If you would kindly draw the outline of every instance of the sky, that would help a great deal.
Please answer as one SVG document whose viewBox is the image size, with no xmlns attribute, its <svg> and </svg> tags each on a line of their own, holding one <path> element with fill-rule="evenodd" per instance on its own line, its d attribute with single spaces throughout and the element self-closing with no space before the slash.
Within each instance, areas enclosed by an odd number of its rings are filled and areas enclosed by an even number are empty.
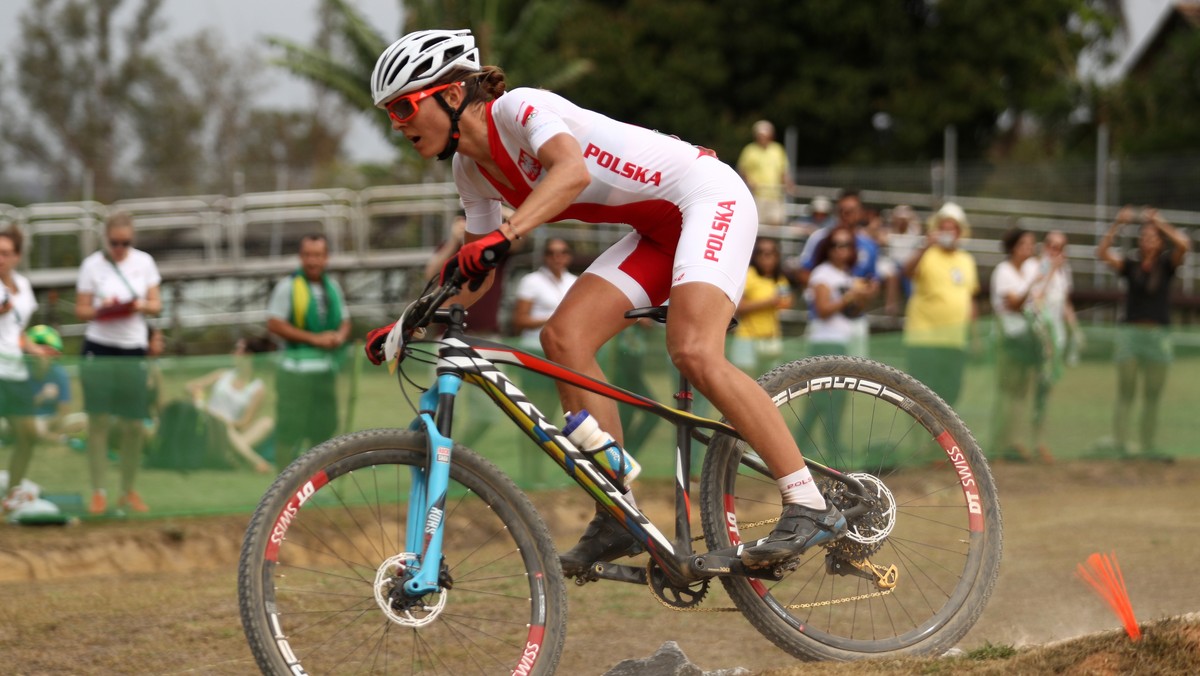
<svg viewBox="0 0 1200 676">
<path fill-rule="evenodd" d="M 173 38 L 191 35 L 203 28 L 214 28 L 234 48 L 260 45 L 262 35 L 279 35 L 309 44 L 315 36 L 317 0 L 165 0 L 160 15 L 167 21 L 167 34 Z M 362 116 L 355 116 L 346 141 L 347 152 L 356 161 L 386 161 L 393 155 L 390 147 Z M 402 0 L 350 0 L 384 36 L 399 37 Z M 1143 39 L 1172 0 L 1123 0 L 1130 25 L 1131 45 L 1136 45 Z M 30 5 L 33 0 L 0 0 L 0 59 L 10 60 L 19 34 L 18 18 Z M 263 92 L 277 102 L 305 105 L 311 97 L 311 90 L 306 83 L 280 69 L 275 69 L 279 76 L 272 88 Z M 126 0 L 124 10 L 130 13 L 141 4 L 139 0 Z"/>
<path fill-rule="evenodd" d="M 317 26 L 316 11 L 320 0 L 165 0 L 159 14 L 166 23 L 166 37 L 170 40 L 192 35 L 204 28 L 214 29 L 233 49 L 262 45 L 262 35 L 279 36 L 310 44 L 315 37 Z M 345 146 L 350 156 L 357 161 L 389 161 L 394 155 L 392 148 L 362 116 L 355 116 Z M 362 12 L 381 34 L 392 39 L 399 37 L 401 0 L 348 0 Z M 32 4 L 32 0 L 0 0 L 0 59 L 11 62 L 20 32 L 18 18 Z M 311 86 L 277 66 L 268 71 L 279 75 L 270 88 L 261 92 L 265 99 L 268 95 L 273 103 L 307 105 L 311 98 Z M 118 25 L 123 25 L 136 8 L 141 6 L 141 0 L 124 0 Z"/>
</svg>

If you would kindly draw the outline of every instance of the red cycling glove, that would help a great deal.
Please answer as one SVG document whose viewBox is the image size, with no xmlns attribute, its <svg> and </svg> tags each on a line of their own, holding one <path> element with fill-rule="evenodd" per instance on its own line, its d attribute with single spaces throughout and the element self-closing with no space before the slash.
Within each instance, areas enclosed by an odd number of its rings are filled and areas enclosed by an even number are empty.
<svg viewBox="0 0 1200 676">
<path fill-rule="evenodd" d="M 365 350 L 368 358 L 374 365 L 380 365 L 385 361 L 384 346 L 388 336 L 395 325 L 395 321 L 391 324 L 368 331 L 366 338 Z"/>
<path fill-rule="evenodd" d="M 478 239 L 463 245 L 454 257 L 448 260 L 443 267 L 439 282 L 444 285 L 456 269 L 460 270 L 469 283 L 469 290 L 474 291 L 480 288 L 489 271 L 499 265 L 511 247 L 511 243 L 500 230 L 496 230 Z"/>
</svg>

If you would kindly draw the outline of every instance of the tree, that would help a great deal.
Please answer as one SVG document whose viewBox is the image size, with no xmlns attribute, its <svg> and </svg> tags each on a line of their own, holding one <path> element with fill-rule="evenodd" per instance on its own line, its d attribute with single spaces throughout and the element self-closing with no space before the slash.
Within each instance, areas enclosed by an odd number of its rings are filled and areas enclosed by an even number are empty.
<svg viewBox="0 0 1200 676">
<path fill-rule="evenodd" d="M 553 86 L 577 78 L 588 70 L 588 61 L 580 58 L 563 58 L 555 53 L 557 30 L 563 18 L 572 10 L 574 0 L 487 0 L 465 3 L 414 0 L 406 5 L 406 31 L 433 28 L 472 28 L 486 63 L 501 63 L 512 81 L 525 84 L 540 83 L 544 86 Z M 323 0 L 321 11 L 328 18 L 327 34 L 336 37 L 328 43 L 308 46 L 280 37 L 270 37 L 267 42 L 283 52 L 275 62 L 338 96 L 349 108 L 366 113 L 383 135 L 406 154 L 409 161 L 416 161 L 403 137 L 393 133 L 389 118 L 374 107 L 369 83 L 376 59 L 395 38 L 386 37 L 345 0 Z"/>
<path fill-rule="evenodd" d="M 749 125 L 759 117 L 774 121 L 777 127 L 796 127 L 799 139 L 799 162 L 814 165 L 924 159 L 940 156 L 944 127 L 958 126 L 961 156 L 982 157 L 1012 141 L 995 124 L 1003 112 L 1055 128 L 1085 97 L 1074 67 L 1080 52 L 1103 38 L 1104 31 L 1086 30 L 1107 10 L 1091 0 L 1013 0 L 1004 4 L 978 0 L 863 3 L 840 0 L 755 0 L 732 3 L 713 0 L 684 0 L 663 8 L 648 0 L 582 0 L 578 11 L 559 37 L 561 45 L 575 45 L 567 54 L 586 57 L 604 65 L 569 86 L 563 93 L 617 118 L 678 133 L 689 140 L 716 148 L 724 158 L 734 156 L 749 139 Z M 871 123 L 876 113 L 886 113 L 886 139 Z"/>
<path fill-rule="evenodd" d="M 156 64 L 146 49 L 162 27 L 156 16 L 162 0 L 143 0 L 120 37 L 113 17 L 123 0 L 34 0 L 29 11 L 20 16 L 22 38 L 17 51 L 17 88 L 25 100 L 29 115 L 6 116 L 11 122 L 5 124 L 2 135 L 20 158 L 46 171 L 61 192 L 69 194 L 80 184 L 84 172 L 91 173 L 95 199 L 110 200 L 116 196 L 118 159 L 127 151 L 128 135 L 121 125 L 122 114 L 128 110 L 138 89 L 155 79 Z"/>
<path fill-rule="evenodd" d="M 389 42 L 354 6 L 342 0 L 324 0 L 320 10 L 324 27 L 325 40 L 311 47 L 285 38 L 275 36 L 267 38 L 267 43 L 283 53 L 272 62 L 312 82 L 324 90 L 336 95 L 352 110 L 375 113 L 369 83 L 375 61 Z M 371 114 L 370 118 L 385 137 L 399 146 L 399 140 L 391 134 L 390 123 L 386 115 Z"/>
</svg>

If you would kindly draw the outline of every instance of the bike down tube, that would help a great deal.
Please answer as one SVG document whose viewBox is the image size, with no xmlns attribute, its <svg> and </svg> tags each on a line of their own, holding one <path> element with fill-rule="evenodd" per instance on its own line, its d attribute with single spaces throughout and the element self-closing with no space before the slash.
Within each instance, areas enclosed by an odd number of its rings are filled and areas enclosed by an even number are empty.
<svg viewBox="0 0 1200 676">
<path fill-rule="evenodd" d="M 452 372 L 438 375 L 436 385 L 421 395 L 418 419 L 413 422 L 413 428 L 424 428 L 429 450 L 426 469 L 413 467 L 406 535 L 406 551 L 421 554 L 419 572 L 404 584 L 405 593 L 416 596 L 432 593 L 438 589 L 444 531 L 444 513 L 449 481 L 453 442 L 443 431 L 448 433 L 453 401 L 462 385 L 462 376 Z M 429 411 L 435 411 L 438 419 L 437 423 Z"/>
<path fill-rule="evenodd" d="M 458 372 L 469 383 L 479 386 L 519 428 L 523 431 L 602 507 L 623 523 L 628 531 L 643 544 L 650 555 L 673 581 L 684 581 L 692 577 L 685 567 L 687 562 L 678 558 L 673 545 L 639 510 L 630 505 L 613 483 L 591 461 L 584 453 L 570 442 L 556 425 L 550 422 L 520 390 L 488 357 L 494 353 L 488 349 L 478 352 L 471 349 L 475 341 L 462 338 L 455 340 L 448 336 L 441 341 L 443 346 L 439 351 L 439 372 Z M 505 363 L 517 363 L 502 356 L 496 360 Z"/>
</svg>

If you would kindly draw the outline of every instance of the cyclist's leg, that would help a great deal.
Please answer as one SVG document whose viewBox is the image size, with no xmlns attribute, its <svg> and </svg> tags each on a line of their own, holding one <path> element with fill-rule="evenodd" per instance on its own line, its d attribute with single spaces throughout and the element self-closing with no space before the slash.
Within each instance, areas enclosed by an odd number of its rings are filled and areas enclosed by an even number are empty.
<svg viewBox="0 0 1200 676">
<path fill-rule="evenodd" d="M 834 505 L 826 503 L 807 472 L 802 455 L 780 412 L 764 389 L 724 357 L 724 334 L 735 306 L 724 290 L 705 281 L 673 286 L 667 324 L 667 347 L 672 360 L 681 373 L 726 417 L 767 464 L 776 480 L 790 485 L 784 492 L 784 509 L 775 530 L 763 541 L 747 549 L 741 559 L 749 567 L 769 567 L 798 556 L 810 547 L 838 538 L 848 529 L 846 520 Z"/>
<path fill-rule="evenodd" d="M 542 347 L 549 359 L 578 372 L 602 380 L 606 380 L 597 360 L 597 351 L 610 339 L 631 323 L 623 314 L 634 306 L 625 293 L 616 286 L 595 274 L 585 273 L 573 285 L 541 332 Z M 559 557 L 564 575 L 582 575 L 594 562 L 611 560 L 639 553 L 641 549 L 637 540 L 622 527 L 612 515 L 598 504 L 596 516 L 592 519 L 578 543 Z M 623 446 L 624 442 L 617 405 L 614 400 L 557 382 L 564 411 L 588 410 L 602 429 L 611 434 Z"/>
<path fill-rule="evenodd" d="M 749 376 L 729 361 L 724 354 L 725 334 L 735 306 L 721 289 L 708 283 L 698 282 L 679 285 L 672 289 L 667 325 L 667 348 L 673 363 L 694 386 L 737 428 L 749 445 L 757 451 L 777 478 L 787 475 L 803 467 L 802 455 L 782 416 L 771 402 L 766 392 Z"/>
<path fill-rule="evenodd" d="M 759 218 L 747 188 L 728 165 L 699 159 L 687 176 L 697 184 L 680 206 L 682 221 L 672 267 L 667 333 L 668 350 L 675 365 L 732 424 L 765 462 L 778 483 L 786 507 L 775 530 L 761 543 L 747 549 L 742 559 L 747 566 L 766 566 L 802 553 L 808 547 L 844 534 L 847 521 L 833 505 L 827 504 L 809 471 L 778 407 L 757 383 L 726 359 L 724 354 L 725 332 L 743 291 Z"/>
<path fill-rule="evenodd" d="M 606 380 L 597 360 L 597 353 L 602 346 L 631 323 L 623 314 L 634 306 L 623 292 L 613 284 L 594 274 L 584 273 L 570 289 L 541 331 L 541 342 L 547 358 L 573 370 L 597 379 Z M 602 428 L 623 445 L 623 436 L 616 402 L 603 396 L 556 382 L 564 411 L 588 410 Z"/>
</svg>

